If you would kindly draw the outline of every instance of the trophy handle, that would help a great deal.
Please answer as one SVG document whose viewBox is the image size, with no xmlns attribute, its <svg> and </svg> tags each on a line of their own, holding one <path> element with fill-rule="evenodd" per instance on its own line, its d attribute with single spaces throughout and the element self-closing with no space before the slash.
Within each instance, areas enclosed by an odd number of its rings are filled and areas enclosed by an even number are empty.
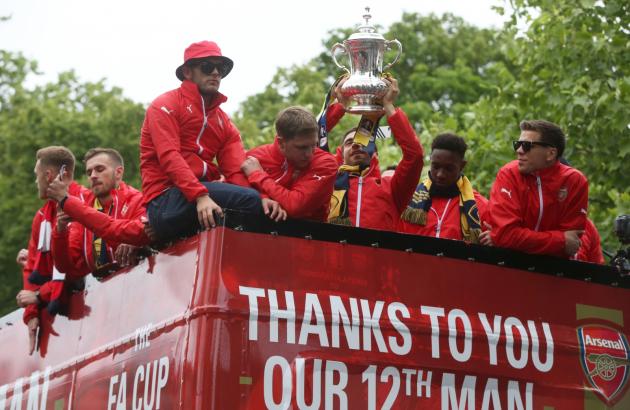
<svg viewBox="0 0 630 410">
<path fill-rule="evenodd" d="M 391 45 L 394 44 L 398 47 L 398 52 L 396 56 L 392 62 L 388 64 L 384 67 L 383 71 L 387 70 L 396 63 L 399 59 L 402 53 L 402 46 L 400 42 L 396 39 L 388 41 L 385 42 L 385 46 L 387 50 L 391 50 L 392 49 Z"/>
<path fill-rule="evenodd" d="M 336 51 L 339 49 L 343 50 L 343 54 L 347 54 L 347 51 L 344 45 L 340 43 L 337 43 L 331 48 L 332 58 L 335 64 L 340 68 L 344 70 L 349 73 L 351 72 L 344 66 L 339 63 L 336 58 Z"/>
</svg>

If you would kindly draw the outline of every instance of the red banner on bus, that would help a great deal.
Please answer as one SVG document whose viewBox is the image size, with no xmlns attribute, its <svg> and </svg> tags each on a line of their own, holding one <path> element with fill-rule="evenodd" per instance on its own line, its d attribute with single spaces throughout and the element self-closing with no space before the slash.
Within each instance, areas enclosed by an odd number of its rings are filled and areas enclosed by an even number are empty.
<svg viewBox="0 0 630 410">
<path fill-rule="evenodd" d="M 85 293 L 73 295 L 72 316 L 52 319 L 44 328 L 39 352 L 28 357 L 26 331 L 17 312 L 0 321 L 0 367 L 0 409 L 45 402 L 49 408 L 161 409 L 317 409 L 569 409 L 630 408 L 630 396 L 627 392 L 629 357 L 627 319 L 630 315 L 630 290 L 461 259 L 322 240 L 304 239 L 221 227 L 187 240 L 101 282 L 89 280 Z"/>
</svg>

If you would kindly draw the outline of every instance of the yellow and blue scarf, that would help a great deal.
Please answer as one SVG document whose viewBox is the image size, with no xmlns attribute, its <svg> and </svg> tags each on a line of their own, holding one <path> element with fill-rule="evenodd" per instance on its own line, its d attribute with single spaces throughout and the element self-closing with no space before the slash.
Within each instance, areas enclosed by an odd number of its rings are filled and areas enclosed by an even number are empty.
<svg viewBox="0 0 630 410">
<path fill-rule="evenodd" d="M 370 165 L 348 165 L 344 164 L 339 167 L 330 204 L 330 208 L 328 218 L 328 223 L 351 226 L 353 225 L 349 217 L 348 201 L 347 194 L 349 187 L 350 176 L 364 176 L 370 169 Z M 362 115 L 353 140 L 364 147 L 370 158 L 375 154 L 376 150 L 375 138 L 379 128 L 378 127 L 379 120 L 374 121 Z"/>
<path fill-rule="evenodd" d="M 348 200 L 347 194 L 349 187 L 349 180 L 350 176 L 363 176 L 370 170 L 369 166 L 362 167 L 358 166 L 341 165 L 339 169 L 330 203 L 330 208 L 328 218 L 329 223 L 341 225 L 352 226 L 352 222 L 349 217 Z"/>
<path fill-rule="evenodd" d="M 344 74 L 338 78 L 334 82 L 329 89 L 326 96 L 320 113 L 318 117 L 318 144 L 319 148 L 329 153 L 328 137 L 327 124 L 327 112 L 330 105 L 334 100 L 332 93 L 335 88 L 338 84 L 344 77 Z"/>
<path fill-rule="evenodd" d="M 464 241 L 472 243 L 479 243 L 479 236 L 481 232 L 481 224 L 472 186 L 470 182 L 466 176 L 462 175 L 458 180 L 456 184 L 459 193 L 460 220 L 462 233 Z M 431 200 L 430 193 L 432 182 L 430 178 L 426 178 L 423 182 L 419 184 L 412 198 L 407 207 L 401 216 L 401 219 L 412 224 L 422 225 L 426 225 L 427 219 L 427 215 L 431 207 Z"/>
<path fill-rule="evenodd" d="M 108 254 L 108 249 L 107 245 L 103 239 L 94 234 L 92 243 L 93 251 L 94 263 L 97 270 L 110 262 Z M 95 199 L 93 208 L 101 212 L 105 212 L 103 207 L 97 197 Z M 111 205 L 110 208 L 111 211 Z"/>
</svg>

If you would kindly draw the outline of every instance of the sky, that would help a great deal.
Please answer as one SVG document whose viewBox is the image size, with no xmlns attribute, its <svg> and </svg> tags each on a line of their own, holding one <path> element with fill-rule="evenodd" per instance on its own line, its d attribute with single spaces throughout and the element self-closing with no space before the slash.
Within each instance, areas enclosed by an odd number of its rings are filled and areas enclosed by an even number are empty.
<svg viewBox="0 0 630 410">
<path fill-rule="evenodd" d="M 377 2 L 350 0 L 289 1 L 281 0 L 233 1 L 189 0 L 184 2 L 161 0 L 0 0 L 0 16 L 11 16 L 10 20 L 0 23 L 0 49 L 23 53 L 27 58 L 36 60 L 43 75 L 29 79 L 29 85 L 55 81 L 59 72 L 74 69 L 81 81 L 98 81 L 105 78 L 107 85 L 121 87 L 125 96 L 146 105 L 161 93 L 180 86 L 173 72 L 183 61 L 183 50 L 193 42 L 204 40 L 216 41 L 224 54 L 235 61 L 234 69 L 221 84 L 221 91 L 228 96 L 228 102 L 223 105 L 225 111 L 232 114 L 247 97 L 263 90 L 279 67 L 303 64 L 324 50 L 322 42 L 331 29 L 356 26 L 361 21 L 367 5 L 371 5 L 372 23 L 387 28 L 402 17 L 403 12 L 416 12 L 422 14 L 451 12 L 480 27 L 500 27 L 504 19 L 490 8 L 494 5 L 503 5 L 503 0 L 389 0 Z"/>
</svg>

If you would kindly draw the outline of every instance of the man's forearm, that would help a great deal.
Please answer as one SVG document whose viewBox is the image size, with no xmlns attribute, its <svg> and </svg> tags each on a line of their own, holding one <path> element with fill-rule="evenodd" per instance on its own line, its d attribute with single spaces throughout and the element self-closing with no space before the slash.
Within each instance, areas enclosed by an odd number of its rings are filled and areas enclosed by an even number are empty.
<svg viewBox="0 0 630 410">
<path fill-rule="evenodd" d="M 138 219 L 123 219 L 117 220 L 84 204 L 77 198 L 69 197 L 63 209 L 66 214 L 92 231 L 97 235 L 107 240 L 139 246 L 145 246 L 151 242 L 144 231 L 144 223 Z"/>
</svg>

